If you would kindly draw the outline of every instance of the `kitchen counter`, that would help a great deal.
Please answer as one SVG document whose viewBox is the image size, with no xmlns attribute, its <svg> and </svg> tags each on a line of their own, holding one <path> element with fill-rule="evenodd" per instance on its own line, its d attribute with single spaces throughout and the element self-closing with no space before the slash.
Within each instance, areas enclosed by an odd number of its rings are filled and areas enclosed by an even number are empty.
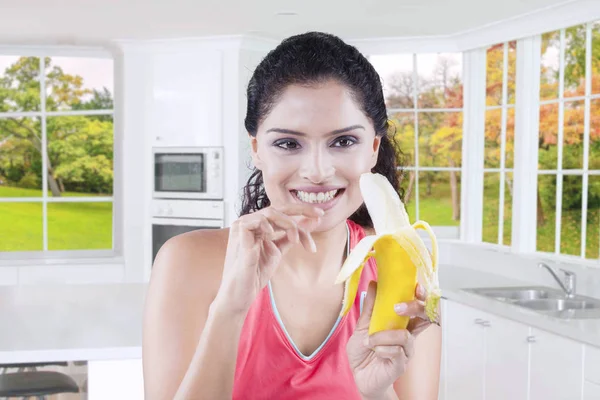
<svg viewBox="0 0 600 400">
<path fill-rule="evenodd" d="M 43 361 L 110 360 L 141 359 L 143 307 L 148 284 L 132 284 L 38 285 L 0 287 L 0 318 L 3 328 L 0 332 L 0 363 Z M 463 291 L 464 288 L 486 287 L 527 286 L 533 283 L 456 266 L 442 265 L 439 272 L 443 298 L 461 303 L 512 320 L 600 348 L 600 319 L 562 320 L 539 314 L 533 311 Z"/>
<path fill-rule="evenodd" d="M 440 265 L 439 270 L 440 284 L 443 298 L 476 308 L 489 313 L 493 314 L 568 338 L 600 348 L 600 319 L 576 319 L 568 320 L 555 318 L 521 307 L 512 305 L 476 294 L 463 291 L 462 289 L 469 288 L 492 287 L 539 286 L 538 284 L 480 271 L 448 265 Z"/>
<path fill-rule="evenodd" d="M 0 287 L 0 319 L 3 329 L 0 330 L 0 364 L 7 363 L 42 361 L 54 361 L 140 359 L 141 355 L 143 308 L 147 284 L 87 284 L 85 285 L 44 285 L 8 286 Z"/>
</svg>

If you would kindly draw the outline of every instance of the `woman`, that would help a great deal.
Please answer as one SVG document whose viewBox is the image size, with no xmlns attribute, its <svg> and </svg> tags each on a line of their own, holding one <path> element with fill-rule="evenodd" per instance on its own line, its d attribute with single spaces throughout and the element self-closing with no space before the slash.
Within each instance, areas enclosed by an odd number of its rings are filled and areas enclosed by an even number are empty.
<svg viewBox="0 0 600 400">
<path fill-rule="evenodd" d="M 361 174 L 370 171 L 385 175 L 397 190 L 396 154 L 389 137 L 386 110 L 379 75 L 359 52 L 336 37 L 321 33 L 309 33 L 288 38 L 265 57 L 253 74 L 247 90 L 248 101 L 246 123 L 255 170 L 245 189 L 241 216 L 229 229 L 190 232 L 168 240 L 155 260 L 145 309 L 143 354 L 146 399 L 437 399 L 440 361 L 441 333 L 438 325 L 430 325 L 423 311 L 424 291 L 417 285 L 417 299 L 396 309 L 398 313 L 412 317 L 407 330 L 377 332 L 369 338 L 368 327 L 376 289 L 376 268 L 373 260 L 365 267 L 359 287 L 360 293 L 350 313 L 340 317 L 344 286 L 333 284 L 347 254 L 373 226 L 363 203 L 358 182 Z"/>
</svg>

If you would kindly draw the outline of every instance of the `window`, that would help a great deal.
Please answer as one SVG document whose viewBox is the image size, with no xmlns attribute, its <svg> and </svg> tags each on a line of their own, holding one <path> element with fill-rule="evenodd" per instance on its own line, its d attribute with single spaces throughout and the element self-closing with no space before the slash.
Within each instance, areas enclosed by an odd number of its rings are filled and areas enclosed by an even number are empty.
<svg viewBox="0 0 600 400">
<path fill-rule="evenodd" d="M 113 252 L 113 60 L 105 58 L 73 57 L 51 57 L 41 56 L 0 56 L 0 251 L 3 255 L 49 256 L 50 252 L 64 256 L 66 251 L 101 252 Z"/>
<path fill-rule="evenodd" d="M 542 35 L 539 104 L 539 137 L 537 191 L 537 230 L 536 247 L 538 251 L 559 254 L 580 256 L 584 258 L 598 258 L 600 247 L 599 231 L 600 227 L 600 22 L 571 27 Z"/>
<path fill-rule="evenodd" d="M 399 163 L 403 171 L 401 185 L 404 191 L 404 201 L 412 221 L 419 219 L 425 220 L 445 237 L 459 238 L 460 220 L 460 191 L 461 184 L 463 97 L 462 72 L 462 54 L 457 53 L 427 54 L 373 55 L 369 59 L 378 71 L 383 82 L 388 114 L 396 140 L 400 146 Z"/>
<path fill-rule="evenodd" d="M 482 221 L 482 242 L 510 246 L 511 241 L 514 143 L 516 63 L 516 42 L 496 44 L 488 48 L 486 52 L 486 89 L 484 156 L 484 177 Z"/>
</svg>

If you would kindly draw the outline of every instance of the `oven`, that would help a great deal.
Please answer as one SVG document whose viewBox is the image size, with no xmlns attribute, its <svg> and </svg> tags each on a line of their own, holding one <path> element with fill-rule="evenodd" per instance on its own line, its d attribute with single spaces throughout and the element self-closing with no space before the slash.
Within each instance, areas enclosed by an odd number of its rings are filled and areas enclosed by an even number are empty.
<svg viewBox="0 0 600 400">
<path fill-rule="evenodd" d="M 154 178 L 153 187 L 153 199 L 188 199 L 211 200 L 222 200 L 224 192 L 224 170 L 223 147 L 153 147 Z"/>
<path fill-rule="evenodd" d="M 154 199 L 152 206 L 152 265 L 161 247 L 172 237 L 185 233 L 201 229 L 219 229 L 224 228 L 225 222 L 225 209 L 223 201 L 216 201 L 172 199 L 171 200 L 159 199 Z"/>
</svg>

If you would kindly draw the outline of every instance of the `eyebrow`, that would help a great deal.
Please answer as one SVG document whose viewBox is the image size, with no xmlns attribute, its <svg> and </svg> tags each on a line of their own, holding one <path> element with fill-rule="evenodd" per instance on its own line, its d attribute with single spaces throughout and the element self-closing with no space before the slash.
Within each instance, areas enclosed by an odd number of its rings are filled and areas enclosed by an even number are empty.
<svg viewBox="0 0 600 400">
<path fill-rule="evenodd" d="M 288 129 L 278 128 L 271 128 L 266 131 L 267 133 L 271 132 L 301 136 L 306 136 L 306 133 L 301 132 Z M 348 127 L 335 130 L 328 133 L 328 135 L 335 135 L 359 129 L 366 130 L 362 125 L 354 125 Z"/>
</svg>

